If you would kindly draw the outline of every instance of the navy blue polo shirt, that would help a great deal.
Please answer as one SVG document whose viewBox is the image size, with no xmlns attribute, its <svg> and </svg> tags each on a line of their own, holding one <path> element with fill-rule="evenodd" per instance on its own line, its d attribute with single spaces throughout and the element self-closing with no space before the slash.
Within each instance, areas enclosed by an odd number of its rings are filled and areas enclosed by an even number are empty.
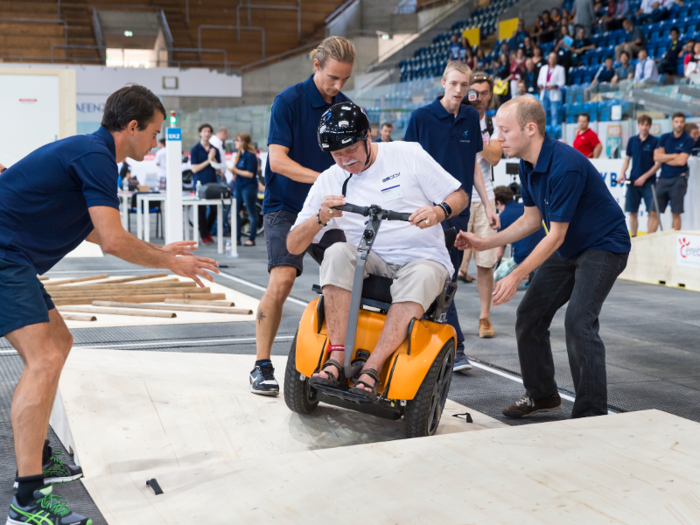
<svg viewBox="0 0 700 525">
<path fill-rule="evenodd" d="M 339 102 L 351 102 L 344 94 L 338 93 L 330 104 L 324 100 L 315 84 L 311 75 L 307 80 L 285 89 L 275 98 L 271 111 L 271 119 L 267 145 L 274 144 L 289 148 L 288 157 L 303 167 L 321 173 L 335 163 L 330 154 L 322 151 L 318 144 L 317 131 L 320 118 L 327 109 Z M 265 195 L 263 203 L 263 213 L 267 214 L 282 209 L 299 214 L 312 184 L 298 182 L 272 171 L 268 155 L 265 170 Z"/>
<path fill-rule="evenodd" d="M 672 154 L 683 153 L 692 154 L 694 143 L 693 139 L 689 135 L 683 132 L 677 139 L 672 131 L 661 136 L 657 147 L 663 147 L 666 154 Z M 687 163 L 682 166 L 674 166 L 664 163 L 661 170 L 661 178 L 674 178 L 679 176 L 688 171 Z"/>
<path fill-rule="evenodd" d="M 546 135 L 535 167 L 521 159 L 519 169 L 522 188 L 522 198 L 525 206 L 537 206 L 548 228 L 551 222 L 569 223 L 565 239 L 557 251 L 560 256 L 566 259 L 573 258 L 590 249 L 604 250 L 613 253 L 628 253 L 632 248 L 624 214 L 606 186 L 600 174 L 582 154 L 573 148 Z"/>
<path fill-rule="evenodd" d="M 79 245 L 94 228 L 87 208 L 95 206 L 108 206 L 119 210 L 119 201 L 115 184 L 118 174 L 113 136 L 101 126 L 94 134 L 78 135 L 48 144 L 32 152 L 0 175 L 0 259 L 20 264 L 34 267 L 37 273 L 43 274 Z"/>
<path fill-rule="evenodd" d="M 198 181 L 203 185 L 210 183 L 219 182 L 219 178 L 216 173 L 216 171 L 210 164 L 200 171 L 196 173 L 193 172 L 193 188 L 196 189 L 196 185 Z M 190 160 L 192 165 L 204 163 L 208 158 L 208 151 L 206 151 L 199 141 L 191 150 L 190 155 Z M 219 151 L 212 144 L 209 149 L 214 148 L 215 152 L 215 162 L 221 162 Z"/>
<path fill-rule="evenodd" d="M 545 238 L 545 233 L 544 228 L 540 228 L 538 231 L 520 240 L 511 243 L 513 250 L 513 257 L 516 264 L 521 264 L 530 254 L 541 240 Z M 524 213 L 524 204 L 512 201 L 506 204 L 504 210 L 499 214 L 501 226 L 499 232 L 506 229 L 519 219 Z"/>
<path fill-rule="evenodd" d="M 242 187 L 246 187 L 254 184 L 257 188 L 257 182 L 258 160 L 256 155 L 249 151 L 244 151 L 240 156 L 235 167 L 240 170 L 248 171 L 254 174 L 253 178 L 249 178 L 238 175 L 236 177 L 236 185 Z"/>
<path fill-rule="evenodd" d="M 459 57 L 461 49 L 462 49 L 461 44 L 457 43 L 453 43 L 449 45 L 450 60 L 454 61 L 455 60 L 459 60 Z"/>
<path fill-rule="evenodd" d="M 476 158 L 476 154 L 484 149 L 478 111 L 473 107 L 462 104 L 457 117 L 447 111 L 442 105 L 440 101 L 442 97 L 438 97 L 433 103 L 413 111 L 408 123 L 404 140 L 420 143 L 424 150 L 430 154 L 445 170 L 462 183 L 462 189 L 471 197 L 473 185 Z M 469 215 L 470 205 L 460 215 Z"/>
<path fill-rule="evenodd" d="M 595 77 L 600 82 L 611 82 L 611 81 L 615 75 L 615 70 L 613 69 L 608 70 L 604 65 L 598 71 Z"/>
<path fill-rule="evenodd" d="M 655 165 L 654 156 L 654 152 L 658 147 L 659 139 L 649 134 L 643 142 L 638 135 L 630 138 L 627 145 L 626 154 L 632 161 L 632 165 L 629 180 L 633 182 L 651 169 Z M 651 175 L 645 182 L 644 187 L 655 183 L 656 177 Z"/>
</svg>

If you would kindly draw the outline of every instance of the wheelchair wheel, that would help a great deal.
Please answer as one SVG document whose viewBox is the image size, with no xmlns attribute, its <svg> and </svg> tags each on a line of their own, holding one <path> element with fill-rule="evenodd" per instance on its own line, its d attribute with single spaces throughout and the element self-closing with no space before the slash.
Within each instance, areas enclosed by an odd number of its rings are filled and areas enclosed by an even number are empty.
<svg viewBox="0 0 700 525">
<path fill-rule="evenodd" d="M 436 433 L 445 404 L 451 383 L 455 354 L 454 340 L 450 339 L 443 347 L 425 377 L 414 399 L 407 402 L 404 418 L 406 438 L 431 436 Z"/>
<path fill-rule="evenodd" d="M 300 374 L 296 369 L 296 344 L 297 338 L 296 335 L 291 345 L 285 373 L 284 386 L 284 398 L 287 405 L 291 411 L 301 414 L 308 414 L 315 410 L 318 404 L 318 400 L 316 396 L 316 391 L 310 387 L 308 378 L 302 380 Z"/>
</svg>

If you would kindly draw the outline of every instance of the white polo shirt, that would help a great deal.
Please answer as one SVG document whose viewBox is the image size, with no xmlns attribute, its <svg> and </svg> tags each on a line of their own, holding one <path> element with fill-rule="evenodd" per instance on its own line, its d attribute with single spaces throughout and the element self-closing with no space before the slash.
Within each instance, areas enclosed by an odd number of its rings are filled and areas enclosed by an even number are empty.
<svg viewBox="0 0 700 525">
<path fill-rule="evenodd" d="M 493 184 L 491 178 L 491 165 L 482 157 L 481 153 L 477 153 L 477 162 L 479 163 L 488 197 L 491 201 L 495 198 L 493 188 Z M 480 121 L 480 125 L 482 133 L 482 138 L 484 146 L 488 145 L 492 139 L 495 139 L 498 134 L 498 129 L 493 119 L 494 132 L 489 136 L 486 123 L 486 113 L 484 116 Z M 472 202 L 481 202 L 481 200 L 475 187 L 474 186 L 472 193 Z"/>
<path fill-rule="evenodd" d="M 392 142 L 388 143 L 376 143 L 379 152 L 372 166 L 361 173 L 352 175 L 347 184 L 346 201 L 359 206 L 379 205 L 384 209 L 405 213 L 412 213 L 420 207 L 442 202 L 461 187 L 461 183 L 441 167 L 417 142 Z M 438 224 L 429 228 L 421 229 L 404 221 L 383 221 L 372 249 L 378 255 L 388 264 L 404 264 L 415 259 L 427 259 L 442 263 L 451 276 L 454 271 L 445 243 L 442 226 Z M 343 183 L 351 174 L 335 164 L 321 173 L 311 189 L 292 229 L 315 215 L 320 208 L 323 197 L 328 195 L 341 196 Z M 344 230 L 347 242 L 357 246 L 364 231 L 366 218 L 357 214 L 345 212 L 343 216 L 332 218 L 327 226 L 316 235 L 313 242 L 318 242 L 328 229 L 335 228 Z"/>
</svg>

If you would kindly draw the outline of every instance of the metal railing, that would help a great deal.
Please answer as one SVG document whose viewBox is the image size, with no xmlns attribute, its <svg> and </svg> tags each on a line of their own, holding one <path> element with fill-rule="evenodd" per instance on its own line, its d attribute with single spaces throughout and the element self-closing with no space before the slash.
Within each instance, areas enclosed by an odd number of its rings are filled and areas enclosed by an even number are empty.
<svg viewBox="0 0 700 525">
<path fill-rule="evenodd" d="M 327 25 L 341 14 L 346 10 L 353 4 L 359 0 L 348 0 L 343 4 L 323 21 Z"/>
<path fill-rule="evenodd" d="M 243 4 L 243 0 L 239 0 L 239 4 L 236 8 L 236 17 L 238 29 L 237 30 L 237 41 L 240 41 L 240 10 L 242 6 L 248 9 L 248 27 L 252 27 L 251 16 L 251 9 L 289 10 L 297 11 L 297 23 L 298 41 L 301 42 L 301 0 L 297 0 L 297 7 L 280 5 L 256 4 L 251 4 L 249 0 L 248 0 L 247 4 Z"/>
<path fill-rule="evenodd" d="M 237 29 L 261 31 L 262 37 L 262 60 L 265 60 L 266 56 L 265 51 L 265 29 L 261 27 L 245 26 L 241 27 L 240 25 L 230 26 L 232 25 L 214 25 L 205 24 L 198 26 L 197 33 L 198 44 L 198 48 L 201 49 L 201 29 Z"/>
<path fill-rule="evenodd" d="M 174 46 L 174 41 L 163 9 L 160 9 L 159 17 L 159 21 L 166 41 L 166 45 L 169 50 Z"/>
<path fill-rule="evenodd" d="M 100 51 L 100 55 L 103 60 L 107 56 L 102 51 L 103 46 L 104 48 L 105 43 L 99 19 L 97 12 L 97 8 L 93 7 L 93 27 L 96 41 L 98 46 L 101 46 Z"/>
<path fill-rule="evenodd" d="M 0 17 L 0 22 L 36 23 L 58 23 L 64 25 L 64 39 L 66 45 L 68 42 L 68 25 L 66 21 L 61 19 L 46 19 L 24 18 Z"/>
</svg>

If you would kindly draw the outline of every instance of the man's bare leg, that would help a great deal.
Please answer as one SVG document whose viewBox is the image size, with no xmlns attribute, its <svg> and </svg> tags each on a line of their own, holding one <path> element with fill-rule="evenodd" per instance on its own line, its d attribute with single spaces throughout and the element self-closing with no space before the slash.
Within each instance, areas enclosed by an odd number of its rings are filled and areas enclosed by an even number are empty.
<svg viewBox="0 0 700 525">
<path fill-rule="evenodd" d="M 653 233 L 657 231 L 659 223 L 658 215 L 657 212 L 649 212 L 648 222 L 647 229 L 647 233 Z"/>
<path fill-rule="evenodd" d="M 672 222 L 672 229 L 675 230 L 681 230 L 681 226 L 682 224 L 681 219 L 681 215 L 679 214 L 672 214 L 673 219 Z"/>
<path fill-rule="evenodd" d="M 380 372 L 386 360 L 398 347 L 406 338 L 408 325 L 413 317 L 420 319 L 423 315 L 424 311 L 420 304 L 413 302 L 393 303 L 387 314 L 383 329 L 377 344 L 369 359 L 367 361 L 362 369 L 372 368 Z M 372 390 L 358 383 L 357 387 L 368 391 Z M 374 380 L 364 374 L 360 374 L 364 376 L 363 381 L 367 380 L 373 382 Z"/>
<path fill-rule="evenodd" d="M 50 322 L 30 325 L 11 332 L 5 336 L 18 352 L 25 364 L 25 368 L 15 391 L 11 411 L 11 415 L 19 477 L 33 476 L 42 474 L 42 451 L 47 432 L 49 420 L 58 385 L 59 378 L 72 344 L 72 336 L 63 331 L 64 323 L 58 327 L 58 313 L 55 309 L 50 311 Z"/>
<path fill-rule="evenodd" d="M 296 268 L 289 266 L 276 266 L 271 269 L 268 287 L 259 304 L 256 320 L 256 346 L 257 360 L 270 359 L 272 346 L 276 337 L 279 327 L 283 310 L 283 305 L 290 294 L 297 274 Z"/>
<path fill-rule="evenodd" d="M 472 282 L 474 279 L 474 277 L 468 274 L 468 268 L 472 253 L 471 249 L 467 249 L 469 250 L 464 250 L 462 262 L 457 275 L 468 282 Z"/>
<path fill-rule="evenodd" d="M 630 228 L 632 238 L 637 236 L 638 228 L 638 214 L 636 213 L 630 213 Z"/>
<path fill-rule="evenodd" d="M 347 331 L 347 321 L 350 309 L 351 297 L 351 292 L 333 285 L 325 285 L 323 288 L 325 315 L 330 344 L 335 345 L 343 345 L 344 343 Z M 331 376 L 338 377 L 339 373 L 335 367 L 329 366 L 328 368 L 313 375 L 313 377 L 321 377 L 329 380 Z M 334 350 L 332 358 L 342 363 L 344 362 L 344 352 Z"/>
<path fill-rule="evenodd" d="M 490 307 L 492 298 L 494 283 L 493 270 L 490 268 L 484 268 L 477 265 L 477 285 L 480 301 L 480 319 L 490 319 Z"/>
</svg>

